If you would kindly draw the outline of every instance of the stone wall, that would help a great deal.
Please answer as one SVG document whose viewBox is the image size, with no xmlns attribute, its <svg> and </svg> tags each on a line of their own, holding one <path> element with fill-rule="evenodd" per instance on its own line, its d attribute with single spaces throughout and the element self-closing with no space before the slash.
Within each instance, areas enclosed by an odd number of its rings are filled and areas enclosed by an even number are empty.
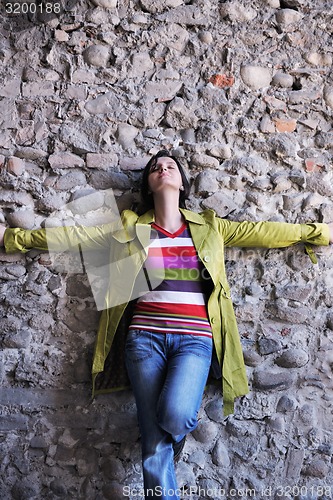
<svg viewBox="0 0 333 500">
<path fill-rule="evenodd" d="M 102 216 L 106 190 L 112 189 L 121 210 L 137 202 L 140 173 L 149 155 L 164 147 L 172 150 L 188 170 L 193 188 L 188 208 L 198 211 L 207 206 L 230 220 L 265 220 L 294 222 L 333 221 L 333 152 L 332 5 L 331 0 L 127 0 L 55 1 L 40 7 L 11 12 L 9 7 L 1 6 L 0 84 L 0 221 L 12 227 L 39 228 L 52 213 L 87 194 L 96 193 L 93 215 Z M 236 414 L 223 420 L 220 389 L 210 385 L 205 395 L 198 429 L 189 437 L 177 469 L 179 484 L 185 490 L 184 498 L 275 498 L 332 499 L 333 320 L 332 261 L 331 249 L 323 246 L 316 251 L 319 263 L 313 266 L 301 245 L 285 250 L 230 249 L 227 254 L 227 266 L 252 392 L 238 403 Z M 138 498 L 141 491 L 140 448 L 134 401 L 131 392 L 103 395 L 91 402 L 90 367 L 98 315 L 85 273 L 53 261 L 47 253 L 34 250 L 26 254 L 0 255 L 1 302 L 0 493 L 1 500 L 50 499 L 58 498 L 92 500 Z"/>
</svg>

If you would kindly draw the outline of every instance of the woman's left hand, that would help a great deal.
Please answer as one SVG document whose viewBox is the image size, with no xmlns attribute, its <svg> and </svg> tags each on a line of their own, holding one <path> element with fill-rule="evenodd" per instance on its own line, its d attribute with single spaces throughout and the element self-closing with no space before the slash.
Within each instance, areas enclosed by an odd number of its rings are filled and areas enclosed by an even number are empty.
<svg viewBox="0 0 333 500">
<path fill-rule="evenodd" d="M 330 243 L 333 243 L 333 222 L 332 222 L 328 224 L 330 232 Z"/>
</svg>

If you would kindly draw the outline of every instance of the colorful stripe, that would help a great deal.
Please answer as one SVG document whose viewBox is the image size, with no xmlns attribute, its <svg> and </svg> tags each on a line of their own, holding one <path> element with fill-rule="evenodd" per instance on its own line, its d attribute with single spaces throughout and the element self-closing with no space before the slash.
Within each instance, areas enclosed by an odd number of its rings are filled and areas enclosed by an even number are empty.
<svg viewBox="0 0 333 500">
<path fill-rule="evenodd" d="M 163 280 L 156 289 L 142 295 L 138 300 L 135 307 L 130 329 L 146 329 L 156 332 L 190 334 L 212 337 L 211 327 L 209 323 L 203 286 L 206 276 L 203 266 L 198 257 L 188 227 L 184 224 L 176 233 L 171 234 L 153 224 L 152 237 L 145 266 L 150 275 L 163 277 Z"/>
</svg>

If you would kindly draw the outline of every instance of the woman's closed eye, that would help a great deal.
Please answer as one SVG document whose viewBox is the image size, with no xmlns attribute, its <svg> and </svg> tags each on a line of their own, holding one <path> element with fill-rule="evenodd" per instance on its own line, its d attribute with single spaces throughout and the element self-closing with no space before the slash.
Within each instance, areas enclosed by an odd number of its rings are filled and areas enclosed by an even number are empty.
<svg viewBox="0 0 333 500">
<path fill-rule="evenodd" d="M 161 166 L 160 165 L 156 165 L 154 166 L 150 169 L 150 173 L 157 171 L 161 169 Z M 166 166 L 169 171 L 170 170 L 175 169 L 175 166 L 171 164 L 167 165 Z"/>
</svg>

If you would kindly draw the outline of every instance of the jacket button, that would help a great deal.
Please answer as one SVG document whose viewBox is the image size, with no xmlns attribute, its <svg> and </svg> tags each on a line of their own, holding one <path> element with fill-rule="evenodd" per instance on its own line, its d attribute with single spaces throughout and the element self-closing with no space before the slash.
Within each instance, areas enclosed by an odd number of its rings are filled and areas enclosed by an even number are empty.
<svg viewBox="0 0 333 500">
<path fill-rule="evenodd" d="M 205 261 L 203 262 L 209 262 L 210 261 L 210 257 L 206 255 L 206 257 L 205 255 L 203 260 Z"/>
<path fill-rule="evenodd" d="M 215 317 L 211 318 L 211 323 L 214 324 L 215 322 L 215 318 L 213 318 Z"/>
</svg>

